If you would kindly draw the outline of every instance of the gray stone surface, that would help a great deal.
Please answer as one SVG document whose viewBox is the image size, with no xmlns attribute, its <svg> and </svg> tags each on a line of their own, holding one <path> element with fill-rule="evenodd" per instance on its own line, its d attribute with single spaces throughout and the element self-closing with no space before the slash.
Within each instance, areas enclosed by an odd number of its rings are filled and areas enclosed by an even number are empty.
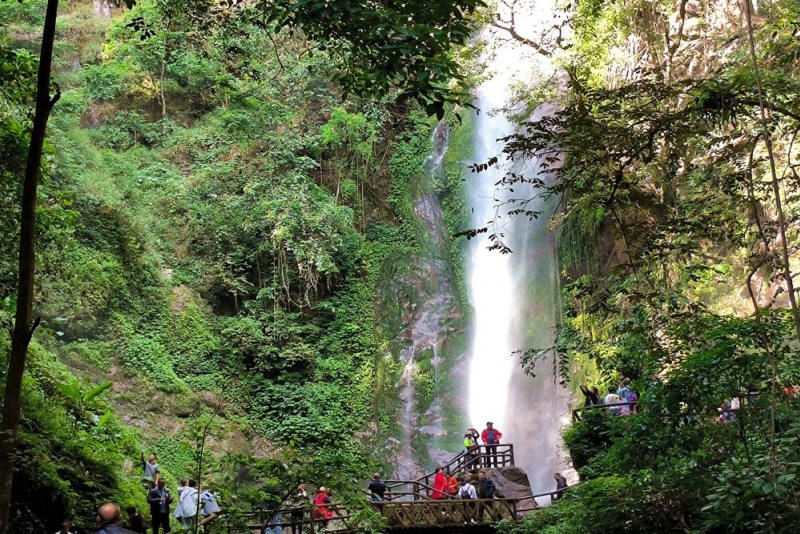
<svg viewBox="0 0 800 534">
<path fill-rule="evenodd" d="M 518 467 L 501 467 L 503 468 L 486 469 L 487 477 L 495 483 L 500 498 L 518 499 L 517 505 L 518 515 L 521 516 L 527 515 L 530 511 L 538 506 L 533 496 L 530 486 L 528 476 L 522 468 Z"/>
</svg>

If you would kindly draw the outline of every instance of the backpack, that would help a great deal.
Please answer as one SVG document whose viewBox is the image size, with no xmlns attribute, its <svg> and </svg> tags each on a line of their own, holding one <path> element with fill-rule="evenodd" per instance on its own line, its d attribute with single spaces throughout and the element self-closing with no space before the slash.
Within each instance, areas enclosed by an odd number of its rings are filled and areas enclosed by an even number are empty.
<svg viewBox="0 0 800 534">
<path fill-rule="evenodd" d="M 467 484 L 466 484 L 460 488 L 459 493 L 459 498 L 464 499 L 468 499 L 472 498 L 470 496 L 468 487 L 471 485 Z"/>
<path fill-rule="evenodd" d="M 220 508 L 218 504 L 216 499 L 216 495 L 210 491 L 206 490 L 201 494 L 202 515 L 207 516 L 211 515 L 220 511 Z"/>
</svg>

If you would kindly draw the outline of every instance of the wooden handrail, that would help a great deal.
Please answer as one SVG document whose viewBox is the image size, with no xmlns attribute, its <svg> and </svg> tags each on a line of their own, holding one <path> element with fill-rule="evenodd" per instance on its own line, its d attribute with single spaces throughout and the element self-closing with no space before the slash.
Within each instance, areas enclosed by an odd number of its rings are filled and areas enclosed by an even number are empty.
<svg viewBox="0 0 800 534">
<path fill-rule="evenodd" d="M 577 422 L 581 421 L 580 412 L 597 409 L 602 409 L 609 410 L 616 407 L 627 406 L 633 407 L 638 405 L 637 400 L 632 402 L 623 402 L 604 404 L 594 404 L 575 409 L 572 410 L 572 422 Z"/>
<path fill-rule="evenodd" d="M 384 518 L 389 528 L 454 526 L 454 525 L 494 523 L 503 520 L 518 520 L 517 499 L 493 498 L 491 499 L 463 499 L 407 501 L 385 501 L 372 503 Z M 288 529 L 302 525 L 304 531 L 310 534 L 321 531 L 328 522 L 341 521 L 345 529 L 332 529 L 340 532 L 353 530 L 347 521 L 351 516 L 346 511 L 326 520 L 305 517 L 300 521 L 291 519 L 290 509 L 283 509 L 267 518 L 263 517 L 264 511 L 246 513 L 238 516 L 245 520 L 245 529 L 262 532 L 266 528 L 275 528 Z M 340 511 L 345 509 L 340 505 L 327 505 L 328 509 Z M 228 525 L 228 532 L 233 532 L 235 527 L 229 520 Z M 271 521 L 278 513 L 282 513 L 280 521 Z M 258 522 L 248 522 L 247 518 L 258 518 Z"/>
</svg>

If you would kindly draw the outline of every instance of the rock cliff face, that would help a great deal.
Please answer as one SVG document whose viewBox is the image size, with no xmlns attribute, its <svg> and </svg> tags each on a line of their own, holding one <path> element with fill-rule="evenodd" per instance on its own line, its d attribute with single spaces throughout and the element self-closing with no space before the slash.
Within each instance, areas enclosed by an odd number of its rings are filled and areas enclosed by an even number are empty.
<svg viewBox="0 0 800 534">
<path fill-rule="evenodd" d="M 416 249 L 410 257 L 399 258 L 384 278 L 382 294 L 376 303 L 378 313 L 393 308 L 393 319 L 384 321 L 394 342 L 387 348 L 387 357 L 394 362 L 394 374 L 387 379 L 387 389 L 391 387 L 396 404 L 393 415 L 395 432 L 388 436 L 361 436 L 382 450 L 375 456 L 392 466 L 391 478 L 409 480 L 417 478 L 432 470 L 435 465 L 449 461 L 460 448 L 459 430 L 463 425 L 460 416 L 463 411 L 459 389 L 463 382 L 464 356 L 461 340 L 464 336 L 463 313 L 458 303 L 455 280 L 447 249 L 447 239 L 452 230 L 447 228 L 439 198 L 432 190 L 431 179 L 443 172 L 442 163 L 448 149 L 449 129 L 443 121 L 432 134 L 432 149 L 422 166 L 424 172 L 410 183 L 410 198 L 417 238 Z"/>
</svg>

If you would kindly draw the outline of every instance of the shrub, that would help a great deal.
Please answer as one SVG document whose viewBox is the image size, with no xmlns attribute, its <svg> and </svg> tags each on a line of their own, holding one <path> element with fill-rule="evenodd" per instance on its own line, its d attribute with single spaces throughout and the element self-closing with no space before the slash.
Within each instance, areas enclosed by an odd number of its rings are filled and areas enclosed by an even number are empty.
<svg viewBox="0 0 800 534">
<path fill-rule="evenodd" d="M 176 374 L 172 365 L 172 359 L 166 349 L 158 342 L 150 338 L 140 335 L 135 335 L 128 344 L 125 351 L 124 360 L 127 369 L 133 374 L 148 379 L 159 389 L 166 392 L 175 393 L 189 391 L 186 385 Z"/>
</svg>

